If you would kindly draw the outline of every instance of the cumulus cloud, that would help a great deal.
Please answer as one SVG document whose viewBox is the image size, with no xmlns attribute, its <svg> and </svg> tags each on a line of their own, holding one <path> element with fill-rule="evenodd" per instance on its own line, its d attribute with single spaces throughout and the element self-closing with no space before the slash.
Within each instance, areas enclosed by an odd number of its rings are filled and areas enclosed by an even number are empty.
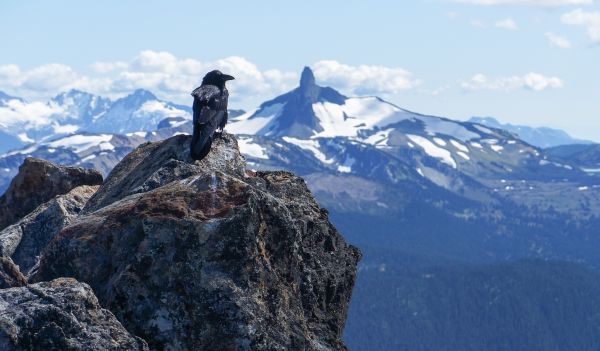
<svg viewBox="0 0 600 351">
<path fill-rule="evenodd" d="M 491 79 L 485 75 L 481 74 L 478 74 L 466 81 L 461 81 L 461 87 L 466 90 L 471 91 L 489 90 L 498 91 L 512 91 L 518 89 L 527 89 L 535 91 L 541 91 L 550 88 L 559 88 L 563 86 L 562 80 L 556 77 L 550 77 L 537 73 L 532 72 L 521 76 L 517 76 L 503 77 Z"/>
<path fill-rule="evenodd" d="M 0 66 L 0 83 L 4 86 L 14 86 L 19 84 L 20 77 L 21 71 L 18 65 L 4 65 Z"/>
<path fill-rule="evenodd" d="M 361 95 L 366 94 L 393 94 L 405 90 L 414 88 L 420 84 L 420 81 L 414 78 L 411 73 L 401 68 L 395 68 L 382 66 L 368 65 L 351 66 L 330 60 L 325 60 L 317 62 L 311 66 L 318 81 L 326 85 L 330 85 L 344 91 Z"/>
<path fill-rule="evenodd" d="M 97 62 L 90 65 L 93 75 L 82 75 L 67 65 L 59 64 L 47 64 L 28 70 L 23 70 L 15 65 L 0 66 L 0 90 L 7 88 L 16 95 L 32 98 L 40 96 L 50 96 L 74 88 L 111 97 L 118 97 L 140 88 L 147 89 L 154 92 L 161 98 L 184 103 L 190 99 L 190 91 L 201 83 L 202 78 L 208 70 L 218 69 L 236 77 L 235 81 L 229 84 L 232 104 L 249 107 L 296 87 L 300 76 L 300 69 L 296 72 L 273 69 L 262 70 L 257 65 L 242 57 L 233 56 L 211 61 L 203 61 L 187 58 L 179 58 L 169 52 L 147 50 L 141 52 L 129 61 Z M 352 66 L 330 60 L 316 62 L 312 66 L 318 81 L 350 94 L 367 95 L 392 94 L 418 86 L 420 82 L 409 72 L 401 68 L 372 65 L 364 65 Z"/>
<path fill-rule="evenodd" d="M 494 26 L 498 28 L 510 30 L 518 30 L 518 26 L 514 20 L 510 18 L 506 18 L 508 19 L 501 20 L 494 23 Z"/>
<path fill-rule="evenodd" d="M 189 92 L 201 83 L 201 79 L 206 72 L 213 69 L 219 69 L 235 76 L 237 80 L 230 87 L 233 102 L 243 99 L 248 100 L 255 99 L 262 101 L 295 86 L 300 72 L 288 72 L 274 69 L 261 70 L 253 63 L 241 57 L 234 56 L 212 61 L 201 61 L 193 59 L 180 59 L 168 52 L 147 50 L 141 52 L 129 61 L 96 62 L 89 66 L 95 74 L 84 76 L 65 64 L 47 64 L 28 70 L 22 70 L 19 66 L 13 65 L 0 66 L 0 90 L 4 89 L 27 98 L 47 97 L 71 89 L 78 89 L 108 96 L 115 97 L 128 93 L 135 89 L 142 88 L 153 91 L 163 98 L 181 102 L 189 100 Z"/>
<path fill-rule="evenodd" d="M 200 84 L 203 76 L 209 70 L 218 69 L 236 77 L 235 83 L 230 84 L 232 101 L 241 97 L 245 98 L 261 96 L 266 98 L 290 88 L 296 83 L 298 74 L 293 72 L 286 72 L 278 70 L 270 70 L 262 71 L 253 63 L 242 57 L 234 56 L 214 61 L 205 62 L 193 59 L 179 59 L 169 52 L 148 51 L 142 52 L 125 66 L 121 66 L 118 73 L 113 82 L 113 90 L 119 92 L 126 92 L 138 88 L 143 88 L 163 93 L 172 98 L 178 98 L 188 97 L 191 89 Z"/>
<path fill-rule="evenodd" d="M 549 43 L 553 46 L 563 49 L 567 49 L 573 47 L 568 39 L 561 36 L 555 34 L 551 32 L 546 32 L 545 35 Z"/>
<path fill-rule="evenodd" d="M 561 22 L 569 25 L 580 26 L 585 27 L 589 38 L 596 43 L 600 43 L 600 12 L 588 12 L 581 9 L 577 9 L 570 12 L 566 13 L 561 16 Z"/>
<path fill-rule="evenodd" d="M 584 5 L 593 4 L 595 0 L 454 0 L 454 2 L 481 5 L 517 5 L 540 6 L 556 6 L 579 5 Z"/>
<path fill-rule="evenodd" d="M 17 100 L 10 100 L 6 106 L 0 107 L 0 126 L 7 128 L 18 128 L 22 129 L 26 126 L 27 128 L 45 126 L 51 123 L 49 117 L 54 114 L 61 111 L 58 107 L 41 102 L 36 102 L 28 103 Z"/>
</svg>

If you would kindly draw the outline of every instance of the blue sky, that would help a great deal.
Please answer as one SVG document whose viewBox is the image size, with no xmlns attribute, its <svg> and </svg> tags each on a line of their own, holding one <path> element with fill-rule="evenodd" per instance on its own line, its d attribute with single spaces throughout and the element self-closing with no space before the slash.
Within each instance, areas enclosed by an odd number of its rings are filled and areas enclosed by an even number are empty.
<svg viewBox="0 0 600 351">
<path fill-rule="evenodd" d="M 505 122 L 563 128 L 576 136 L 600 141 L 600 2 L 592 0 L 512 0 L 312 1 L 143 1 L 121 0 L 89 1 L 22 1 L 0 1 L 0 31 L 2 38 L 0 61 L 0 90 L 32 100 L 45 99 L 69 88 L 77 88 L 117 98 L 135 88 L 148 88 L 163 98 L 188 103 L 190 91 L 206 71 L 214 67 L 229 71 L 239 78 L 231 84 L 232 107 L 249 108 L 295 86 L 302 66 L 314 67 L 318 82 L 338 88 L 348 95 L 378 95 L 402 107 L 419 112 L 464 120 L 475 115 L 496 117 Z"/>
</svg>

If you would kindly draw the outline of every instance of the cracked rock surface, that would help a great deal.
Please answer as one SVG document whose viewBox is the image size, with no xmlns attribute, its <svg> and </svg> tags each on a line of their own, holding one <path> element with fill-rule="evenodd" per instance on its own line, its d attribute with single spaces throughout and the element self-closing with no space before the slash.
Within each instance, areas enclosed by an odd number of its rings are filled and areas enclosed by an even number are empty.
<svg viewBox="0 0 600 351">
<path fill-rule="evenodd" d="M 43 204 L 14 224 L 0 231 L 0 256 L 11 258 L 25 275 L 38 264 L 38 258 L 42 251 L 55 236 L 80 213 L 85 204 L 98 188 L 98 186 L 80 186 L 63 195 L 58 196 Z"/>
<path fill-rule="evenodd" d="M 41 350 L 82 351 L 129 350 L 134 351 L 148 350 L 147 343 L 127 332 L 111 312 L 101 307 L 89 286 L 67 278 L 60 278 L 52 281 L 20 287 L 0 290 L 0 350 L 11 351 Z"/>
</svg>

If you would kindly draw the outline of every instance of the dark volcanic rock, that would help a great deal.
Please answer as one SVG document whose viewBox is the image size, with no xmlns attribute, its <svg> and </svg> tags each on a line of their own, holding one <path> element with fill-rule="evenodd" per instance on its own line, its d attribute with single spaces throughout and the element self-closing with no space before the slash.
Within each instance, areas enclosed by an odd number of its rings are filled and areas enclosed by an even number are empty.
<svg viewBox="0 0 600 351">
<path fill-rule="evenodd" d="M 142 340 L 128 333 L 111 312 L 101 308 L 90 287 L 73 279 L 62 278 L 47 282 L 23 287 L 0 290 L 0 350 L 8 351 L 43 350 L 93 351 L 116 350 L 148 350 L 147 344 Z"/>
<path fill-rule="evenodd" d="M 79 214 L 87 201 L 99 187 L 97 186 L 80 186 L 63 195 L 57 197 L 40 206 L 16 223 L 0 231 L 0 256 L 11 257 L 25 274 L 36 265 L 38 256 L 50 241 L 68 224 Z"/>
<path fill-rule="evenodd" d="M 129 331 L 145 339 L 154 350 L 344 350 L 341 338 L 360 254 L 357 249 L 347 244 L 328 220 L 327 212 L 318 206 L 302 179 L 285 172 L 246 173 L 235 140 L 229 134 L 216 139 L 209 157 L 194 164 L 188 154 L 189 136 L 174 137 L 161 143 L 143 145 L 122 161 L 89 203 L 85 211 L 51 243 L 43 253 L 38 271 L 30 280 L 43 281 L 62 276 L 72 276 L 91 285 L 103 306 L 111 310 Z"/>
<path fill-rule="evenodd" d="M 4 289 L 14 287 L 18 287 L 23 286 L 27 284 L 27 280 L 20 271 L 19 269 L 10 258 L 4 257 L 0 257 L 0 289 Z"/>
<path fill-rule="evenodd" d="M 8 189 L 0 198 L 0 230 L 16 222 L 42 204 L 61 194 L 65 194 L 74 188 L 83 185 L 98 185 L 102 183 L 102 177 L 100 173 L 94 170 L 56 165 L 44 160 L 32 158 L 27 158 L 20 167 L 17 175 L 12 181 Z"/>
</svg>

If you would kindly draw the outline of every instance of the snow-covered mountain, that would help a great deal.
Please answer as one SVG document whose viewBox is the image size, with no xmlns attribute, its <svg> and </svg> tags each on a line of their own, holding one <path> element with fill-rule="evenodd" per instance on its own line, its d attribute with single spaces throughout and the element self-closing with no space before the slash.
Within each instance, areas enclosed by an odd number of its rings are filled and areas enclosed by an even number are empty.
<svg viewBox="0 0 600 351">
<path fill-rule="evenodd" d="M 160 100 L 150 92 L 145 90 L 140 89 L 127 96 L 117 100 L 112 103 L 109 108 L 94 117 L 91 124 L 86 128 L 91 131 L 98 132 L 129 133 L 139 131 L 151 131 L 156 130 L 158 123 L 162 120 L 168 117 L 181 117 L 191 120 L 191 111 L 190 107 L 177 105 L 172 103 Z"/>
<path fill-rule="evenodd" d="M 461 196 L 480 201 L 488 201 L 498 195 L 523 201 L 526 193 L 540 194 L 540 188 L 552 182 L 565 182 L 565 191 L 581 188 L 598 180 L 580 168 L 547 154 L 541 149 L 527 143 L 511 132 L 471 122 L 460 122 L 440 117 L 428 116 L 408 111 L 377 97 L 346 97 L 332 89 L 317 86 L 310 68 L 305 68 L 298 88 L 262 104 L 258 109 L 233 119 L 225 130 L 240 135 L 241 145 L 253 168 L 284 168 L 297 170 L 313 164 L 318 166 L 313 169 L 358 176 L 366 179 L 395 184 L 408 180 L 421 184 L 429 182 Z M 297 155 L 301 152 L 305 155 L 301 162 Z"/>
<path fill-rule="evenodd" d="M 0 144 L 0 152 L 5 152 L 11 149 L 15 149 L 31 143 L 43 142 L 74 133 L 88 132 L 97 133 L 125 133 L 156 130 L 158 122 L 168 117 L 178 117 L 191 120 L 191 108 L 161 100 L 148 91 L 144 90 L 137 90 L 129 95 L 115 101 L 77 90 L 71 90 L 55 97 L 46 103 L 40 102 L 30 102 L 1 93 L 0 98 L 0 134 L 3 138 Z"/>
<path fill-rule="evenodd" d="M 502 123 L 491 117 L 473 117 L 468 121 L 475 123 L 481 124 L 489 127 L 506 130 L 515 134 L 521 139 L 531 144 L 541 148 L 547 148 L 556 146 L 576 144 L 591 144 L 594 142 L 574 138 L 564 131 L 559 129 L 555 129 L 546 127 L 532 127 L 521 125 L 515 125 L 508 123 Z"/>
<path fill-rule="evenodd" d="M 511 132 L 471 122 L 460 122 L 441 117 L 429 116 L 409 111 L 376 97 L 347 97 L 333 89 L 317 85 L 311 68 L 304 68 L 298 88 L 264 103 L 256 110 L 237 116 L 232 112 L 226 131 L 237 134 L 242 151 L 246 154 L 250 167 L 258 169 L 288 169 L 310 178 L 312 174 L 321 173 L 339 177 L 359 177 L 370 182 L 395 186 L 407 182 L 424 187 L 437 187 L 468 199 L 486 203 L 498 201 L 498 197 L 529 204 L 547 192 L 544 202 L 563 204 L 560 199 L 565 193 L 580 189 L 592 189 L 584 194 L 596 193 L 597 174 L 550 154 L 524 141 Z M 25 135 L 17 134 L 16 138 L 36 138 L 40 142 L 0 157 L 0 168 L 8 169 L 6 178 L 16 171 L 17 161 L 29 154 L 55 161 L 96 166 L 106 173 L 124 152 L 121 146 L 131 149 L 141 142 L 170 136 L 176 133 L 191 133 L 190 108 L 162 101 L 147 91 L 139 90 L 114 102 L 77 91 L 61 94 L 44 106 L 59 112 L 50 115 L 54 130 L 72 128 L 77 134 L 51 134 L 53 138 L 41 137 L 29 131 Z M 55 145 L 60 140 L 88 139 L 90 135 L 113 135 L 117 141 L 113 150 L 97 142 L 89 152 L 68 143 Z M 383 202 L 376 196 L 360 193 L 355 200 L 394 207 L 393 199 Z M 93 154 L 96 161 L 87 164 Z M 113 152 L 116 156 L 104 161 Z"/>
</svg>

